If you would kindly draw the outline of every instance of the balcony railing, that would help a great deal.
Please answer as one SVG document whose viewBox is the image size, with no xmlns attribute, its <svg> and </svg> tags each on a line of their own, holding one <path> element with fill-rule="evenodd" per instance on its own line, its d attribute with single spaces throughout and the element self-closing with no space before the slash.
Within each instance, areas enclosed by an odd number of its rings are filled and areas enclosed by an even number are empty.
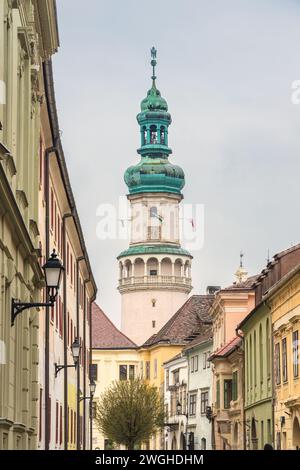
<svg viewBox="0 0 300 470">
<path fill-rule="evenodd" d="M 144 276 L 137 276 L 133 277 L 133 276 L 120 279 L 119 284 L 121 286 L 137 285 L 150 284 L 171 284 L 191 286 L 191 278 L 174 276 L 167 275 L 163 275 L 151 276 L 148 275 Z"/>
</svg>

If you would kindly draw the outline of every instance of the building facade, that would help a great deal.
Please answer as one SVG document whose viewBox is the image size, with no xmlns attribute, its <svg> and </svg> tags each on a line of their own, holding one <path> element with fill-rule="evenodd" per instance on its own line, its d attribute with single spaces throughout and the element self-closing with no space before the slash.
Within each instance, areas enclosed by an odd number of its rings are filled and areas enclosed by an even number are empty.
<svg viewBox="0 0 300 470">
<path fill-rule="evenodd" d="M 273 344 L 281 334 L 278 329 L 275 334 L 270 304 L 267 300 L 271 291 L 276 290 L 276 286 L 300 263 L 300 245 L 296 245 L 275 255 L 257 278 L 254 284 L 255 294 L 255 307 L 238 326 L 244 337 L 245 371 L 245 415 L 246 449 L 264 449 L 264 444 L 270 444 L 274 447 L 280 447 L 281 437 L 284 446 L 288 445 L 286 440 L 286 436 L 277 421 L 276 430 L 274 426 L 274 417 L 275 395 L 280 397 L 281 371 L 280 362 L 278 362 L 277 379 L 276 378 L 275 361 L 276 355 L 280 356 L 281 343 L 277 340 L 275 351 Z M 279 306 L 282 299 L 278 297 L 272 308 L 277 312 L 273 315 L 276 323 L 278 314 L 288 308 L 289 302 L 281 310 Z M 285 350 L 284 363 L 286 367 L 287 354 L 290 354 L 289 358 L 291 359 L 291 351 Z M 283 345 L 287 346 L 287 340 L 283 334 Z M 287 391 L 284 380 L 283 390 Z M 277 385 L 275 382 L 280 379 Z"/>
<path fill-rule="evenodd" d="M 89 401 L 78 399 L 88 395 L 90 355 L 90 310 L 96 294 L 96 286 L 92 274 L 65 162 L 60 136 L 55 101 L 51 56 L 58 50 L 59 42 L 55 0 L 21 0 L 17 2 L 2 0 L 0 4 L 0 173 L 1 184 L 0 211 L 1 283 L 0 340 L 0 449 L 83 449 L 90 446 L 90 424 Z M 26 310 L 17 318 L 12 328 L 10 323 L 12 298 L 25 302 L 46 303 L 44 273 L 41 268 L 50 255 L 54 248 L 65 268 L 64 277 L 54 309 L 34 308 Z M 55 363 L 61 365 L 72 364 L 71 345 L 76 336 L 81 343 L 80 366 L 76 369 L 67 368 L 55 375 Z"/>
<path fill-rule="evenodd" d="M 46 259 L 54 248 L 65 268 L 60 290 L 55 307 L 51 309 L 47 308 L 41 315 L 39 341 L 39 393 L 40 397 L 39 408 L 39 449 L 61 449 L 78 450 L 90 448 L 91 444 L 90 421 L 90 403 L 88 399 L 81 399 L 89 396 L 89 368 L 91 360 L 91 306 L 95 299 L 97 290 L 93 276 L 66 164 L 66 160 L 60 138 L 59 125 L 57 113 L 54 88 L 52 64 L 50 60 L 46 60 L 43 66 L 45 89 L 45 99 L 41 106 L 41 123 L 39 157 L 39 229 L 40 237 L 39 246 L 42 262 Z M 67 367 L 56 373 L 55 366 L 73 365 L 72 344 L 77 338 L 80 344 L 80 357 L 77 368 Z"/>
<path fill-rule="evenodd" d="M 14 326 L 11 325 L 11 304 L 12 298 L 25 302 L 40 302 L 44 279 L 40 265 L 39 238 L 39 155 L 41 103 L 44 95 L 43 82 L 43 62 L 57 51 L 58 43 L 55 2 L 51 0 L 38 2 L 27 0 L 16 2 L 1 0 L 0 5 L 0 259 L 1 288 L 0 293 L 0 349 L 2 353 L 0 360 L 0 449 L 37 449 L 39 426 L 39 326 L 41 314 L 37 309 L 26 310 L 16 320 Z"/>
<path fill-rule="evenodd" d="M 213 364 L 213 408 L 212 412 L 213 436 L 212 448 L 218 450 L 244 449 L 244 409 L 243 396 L 244 392 L 243 385 L 243 359 L 242 340 L 236 334 L 236 329 L 241 320 L 248 315 L 255 305 L 255 292 L 253 286 L 257 276 L 247 278 L 247 273 L 241 265 L 236 274 L 236 282 L 231 286 L 217 292 L 214 302 L 210 311 L 213 323 L 213 352 L 210 359 Z"/>
<path fill-rule="evenodd" d="M 187 388 L 188 380 L 188 365 L 186 357 L 181 353 L 176 356 L 165 363 L 164 366 L 165 375 L 164 382 L 164 401 L 166 417 L 167 421 L 165 426 L 164 441 L 164 449 L 169 450 L 186 450 L 186 444 L 189 438 L 187 425 L 188 419 L 188 393 Z"/>
<path fill-rule="evenodd" d="M 212 335 L 212 326 L 208 324 L 203 330 L 201 334 L 196 337 L 184 350 L 184 354 L 187 358 L 188 372 L 188 399 L 190 404 L 187 424 L 188 436 L 188 446 L 192 443 L 195 450 L 212 450 L 212 425 L 208 410 L 212 407 L 212 371 L 211 364 L 209 360 L 213 346 Z"/>
<path fill-rule="evenodd" d="M 167 103 L 156 87 L 155 69 L 156 65 L 156 49 L 151 50 L 153 71 L 152 86 L 141 105 L 141 111 L 136 118 L 140 127 L 141 147 L 137 150 L 141 158 L 139 163 L 127 169 L 125 173 L 125 181 L 129 190 L 128 198 L 131 206 L 131 238 L 129 248 L 119 255 L 119 288 L 122 298 L 122 331 L 138 345 L 142 345 L 149 337 L 158 332 L 169 319 L 186 301 L 191 290 L 191 255 L 180 246 L 179 206 L 183 197 L 181 191 L 185 183 L 184 170 L 168 161 L 172 151 L 169 146 L 168 133 L 171 120 Z"/>
<path fill-rule="evenodd" d="M 274 391 L 275 395 L 274 414 L 275 445 L 278 450 L 300 450 L 300 396 L 299 373 L 299 341 L 300 319 L 300 266 L 298 265 L 294 269 L 273 287 L 269 292 L 265 299 L 270 308 L 273 334 L 274 374 Z"/>
</svg>

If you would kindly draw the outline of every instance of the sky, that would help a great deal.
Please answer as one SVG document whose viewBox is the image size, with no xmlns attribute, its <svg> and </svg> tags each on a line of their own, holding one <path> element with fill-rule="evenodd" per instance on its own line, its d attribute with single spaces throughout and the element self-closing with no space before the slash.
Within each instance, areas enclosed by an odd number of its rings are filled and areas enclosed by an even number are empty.
<svg viewBox="0 0 300 470">
<path fill-rule="evenodd" d="M 300 80 L 300 0 L 294 0 L 160 0 L 109 0 L 90 0 L 84 4 L 78 0 L 57 0 L 61 48 L 53 59 L 56 95 L 63 147 L 93 271 L 98 287 L 98 303 L 118 326 L 120 321 L 120 295 L 117 290 L 118 278 L 117 255 L 129 245 L 127 240 L 100 240 L 97 235 L 98 209 L 103 204 L 118 205 L 119 197 L 128 193 L 123 178 L 125 169 L 138 162 L 139 128 L 136 119 L 140 104 L 151 85 L 150 49 L 153 45 L 158 49 L 157 86 L 167 100 L 173 121 L 169 131 L 169 143 L 174 152 L 170 160 L 184 169 L 186 178 L 184 192 L 185 204 L 204 204 L 204 241 L 202 249 L 194 251 L 192 274 L 195 294 L 204 293 L 207 285 L 229 286 L 238 267 L 240 250 L 244 252 L 244 263 L 250 276 L 260 272 L 265 265 L 269 250 L 270 256 L 300 241 L 299 192 L 300 164 L 300 106 L 291 101 L 293 81 Z"/>
</svg>

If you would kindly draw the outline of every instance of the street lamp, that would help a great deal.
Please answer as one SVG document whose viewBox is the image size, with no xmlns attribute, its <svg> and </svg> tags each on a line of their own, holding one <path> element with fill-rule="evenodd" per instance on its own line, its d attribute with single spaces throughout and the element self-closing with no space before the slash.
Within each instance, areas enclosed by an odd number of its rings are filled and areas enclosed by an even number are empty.
<svg viewBox="0 0 300 470">
<path fill-rule="evenodd" d="M 38 303 L 26 302 L 28 303 L 19 302 L 13 297 L 11 307 L 11 326 L 13 326 L 16 318 L 20 313 L 27 309 L 35 307 L 53 307 L 56 301 L 61 281 L 64 268 L 54 249 L 52 254 L 46 263 L 42 268 L 44 272 L 47 292 L 48 294 L 49 302 L 45 303 Z"/>
<path fill-rule="evenodd" d="M 80 342 L 78 338 L 76 338 L 71 347 L 72 355 L 74 363 L 73 365 L 67 365 L 69 364 L 63 365 L 58 365 L 57 363 L 53 364 L 55 365 L 55 378 L 56 378 L 59 372 L 64 369 L 69 368 L 77 368 L 80 354 L 81 346 Z"/>
<path fill-rule="evenodd" d="M 95 392 L 96 388 L 96 384 L 93 379 L 89 384 L 90 390 L 90 396 L 86 397 L 83 397 L 79 398 L 79 402 L 83 401 L 84 400 L 91 400 L 92 402 Z"/>
</svg>

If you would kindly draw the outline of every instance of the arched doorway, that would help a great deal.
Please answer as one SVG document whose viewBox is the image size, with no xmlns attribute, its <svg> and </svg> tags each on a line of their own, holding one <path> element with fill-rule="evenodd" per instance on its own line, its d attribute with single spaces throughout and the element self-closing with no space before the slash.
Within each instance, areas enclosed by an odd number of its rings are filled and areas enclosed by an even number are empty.
<svg viewBox="0 0 300 470">
<path fill-rule="evenodd" d="M 257 450 L 258 448 L 258 442 L 256 426 L 256 422 L 255 418 L 252 418 L 251 427 L 251 434 L 252 446 L 253 450 Z"/>
<path fill-rule="evenodd" d="M 233 450 L 237 450 L 238 448 L 238 424 L 237 421 L 234 425 L 233 432 Z"/>
<path fill-rule="evenodd" d="M 186 438 L 183 432 L 182 431 L 180 438 L 180 450 L 186 450 Z"/>
<path fill-rule="evenodd" d="M 177 450 L 177 445 L 176 436 L 174 435 L 172 440 L 172 444 L 171 446 L 172 450 Z"/>
<path fill-rule="evenodd" d="M 295 416 L 293 423 L 293 445 L 296 450 L 299 450 L 300 448 L 300 428 L 299 419 L 296 417 Z"/>
</svg>

